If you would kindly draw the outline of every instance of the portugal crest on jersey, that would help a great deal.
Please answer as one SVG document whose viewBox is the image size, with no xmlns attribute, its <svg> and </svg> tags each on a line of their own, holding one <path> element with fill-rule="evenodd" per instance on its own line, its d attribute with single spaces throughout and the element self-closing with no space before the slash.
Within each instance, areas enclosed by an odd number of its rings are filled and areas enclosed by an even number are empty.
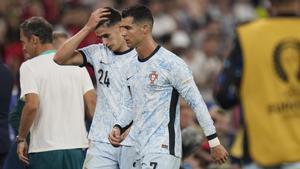
<svg viewBox="0 0 300 169">
<path fill-rule="evenodd" d="M 153 71 L 149 74 L 150 84 L 154 84 L 155 81 L 158 77 L 158 75 L 156 71 Z"/>
</svg>

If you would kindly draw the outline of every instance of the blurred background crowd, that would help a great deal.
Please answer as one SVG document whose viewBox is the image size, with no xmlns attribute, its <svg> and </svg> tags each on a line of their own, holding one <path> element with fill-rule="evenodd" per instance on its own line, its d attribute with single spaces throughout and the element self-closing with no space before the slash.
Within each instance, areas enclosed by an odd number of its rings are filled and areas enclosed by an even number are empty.
<svg viewBox="0 0 300 169">
<path fill-rule="evenodd" d="M 213 97 L 213 86 L 219 72 L 222 68 L 224 59 L 229 55 L 235 36 L 235 29 L 237 25 L 254 20 L 258 18 L 267 17 L 269 4 L 268 1 L 260 0 L 0 0 L 0 58 L 4 64 L 8 66 L 13 76 L 14 81 L 10 107 L 12 109 L 15 105 L 18 97 L 19 89 L 19 77 L 18 73 L 21 63 L 26 60 L 26 56 L 22 50 L 22 45 L 19 39 L 19 24 L 26 19 L 32 16 L 42 16 L 54 25 L 55 30 L 65 32 L 70 35 L 74 34 L 84 26 L 91 12 L 99 7 L 110 6 L 120 10 L 137 3 L 141 3 L 147 5 L 152 11 L 154 15 L 154 25 L 153 34 L 159 43 L 172 51 L 185 60 L 193 72 L 196 83 L 209 109 L 215 123 L 221 142 L 230 150 L 236 132 L 239 128 L 240 122 L 240 117 L 239 106 L 230 110 L 221 110 Z M 216 166 L 209 155 L 209 148 L 207 142 L 203 137 L 197 123 L 195 115 L 191 109 L 182 100 L 181 109 L 181 125 L 184 137 L 183 141 L 184 155 L 182 167 L 186 169 L 229 168 L 239 168 L 239 160 L 233 160 L 222 166 Z M 83 41 L 80 47 L 95 43 L 102 41 L 92 34 Z M 12 132 L 11 140 L 15 139 Z M 94 74 L 90 71 L 92 79 Z"/>
</svg>

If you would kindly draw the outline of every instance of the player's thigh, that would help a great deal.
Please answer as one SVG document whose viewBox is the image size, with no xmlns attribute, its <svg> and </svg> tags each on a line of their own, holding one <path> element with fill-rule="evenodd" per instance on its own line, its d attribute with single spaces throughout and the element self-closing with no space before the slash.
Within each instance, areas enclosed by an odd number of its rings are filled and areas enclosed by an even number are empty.
<svg viewBox="0 0 300 169">
<path fill-rule="evenodd" d="M 28 168 L 31 169 L 63 169 L 63 152 L 60 150 L 53 150 L 55 151 L 50 151 L 34 153 L 30 153 L 29 156 L 29 164 Z"/>
<path fill-rule="evenodd" d="M 119 169 L 118 164 L 118 162 L 116 156 L 118 153 L 118 149 L 111 146 L 110 144 L 106 143 L 96 142 L 92 142 L 90 146 L 87 151 L 85 160 L 83 165 L 83 169 Z"/>
<path fill-rule="evenodd" d="M 63 150 L 64 155 L 63 156 L 63 169 L 82 169 L 84 160 L 84 151 L 80 148 L 76 149 L 73 149 Z"/>
<path fill-rule="evenodd" d="M 121 153 L 119 159 L 120 159 L 119 162 L 120 169 L 132 169 L 137 156 L 137 153 L 135 148 L 131 146 L 132 147 L 128 146 L 121 146 Z"/>
<path fill-rule="evenodd" d="M 180 163 L 181 159 L 177 157 L 167 154 L 148 154 L 150 155 L 145 155 L 141 162 L 142 169 L 179 169 L 180 165 Z"/>
</svg>

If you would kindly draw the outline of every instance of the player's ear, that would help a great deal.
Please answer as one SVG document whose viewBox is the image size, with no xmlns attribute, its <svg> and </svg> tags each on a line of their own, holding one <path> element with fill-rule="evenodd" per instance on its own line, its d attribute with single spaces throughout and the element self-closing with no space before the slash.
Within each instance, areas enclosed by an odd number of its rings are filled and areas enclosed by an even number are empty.
<svg viewBox="0 0 300 169">
<path fill-rule="evenodd" d="M 35 35 L 32 35 L 30 41 L 31 39 L 31 42 L 35 45 L 37 45 L 40 41 L 39 37 Z"/>
<path fill-rule="evenodd" d="M 142 27 L 142 30 L 144 34 L 149 34 L 147 33 L 151 32 L 151 28 L 149 24 L 148 23 L 144 23 Z"/>
</svg>

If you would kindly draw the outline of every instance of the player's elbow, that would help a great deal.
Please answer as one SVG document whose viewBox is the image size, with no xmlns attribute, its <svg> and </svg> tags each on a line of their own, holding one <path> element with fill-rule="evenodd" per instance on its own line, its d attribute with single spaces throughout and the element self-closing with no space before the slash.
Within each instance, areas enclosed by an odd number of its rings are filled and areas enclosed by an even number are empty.
<svg viewBox="0 0 300 169">
<path fill-rule="evenodd" d="M 27 112 L 32 113 L 36 113 L 38 109 L 38 104 L 33 103 L 29 102 L 28 101 L 25 105 L 25 106 L 27 110 Z"/>
<path fill-rule="evenodd" d="M 57 53 L 56 53 L 53 59 L 53 60 L 56 64 L 63 65 L 64 63 L 64 62 L 61 56 Z"/>
<path fill-rule="evenodd" d="M 96 105 L 96 93 L 94 89 L 89 91 L 84 95 L 84 101 L 87 106 L 89 111 L 91 112 L 89 113 L 94 113 Z"/>
</svg>

